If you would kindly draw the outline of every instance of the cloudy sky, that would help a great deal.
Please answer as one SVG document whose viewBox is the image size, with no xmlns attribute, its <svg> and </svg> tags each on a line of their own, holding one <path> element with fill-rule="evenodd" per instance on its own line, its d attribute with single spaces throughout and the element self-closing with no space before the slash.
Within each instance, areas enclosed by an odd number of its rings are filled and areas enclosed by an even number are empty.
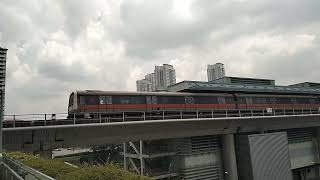
<svg viewBox="0 0 320 180">
<path fill-rule="evenodd" d="M 73 90 L 80 89 L 123 90 L 135 91 L 135 80 L 143 78 L 144 74 L 153 71 L 155 65 L 169 63 L 175 65 L 177 76 L 177 81 L 186 80 L 207 80 L 206 73 L 206 65 L 221 62 L 225 64 L 227 76 L 237 76 L 276 79 L 276 84 L 287 84 L 306 81 L 320 82 L 320 0 L 298 0 L 148 0 L 85 0 L 81 1 L 75 0 L 0 0 L 0 46 L 8 48 L 6 103 L 6 113 L 41 113 L 66 112 L 68 97 Z"/>
</svg>

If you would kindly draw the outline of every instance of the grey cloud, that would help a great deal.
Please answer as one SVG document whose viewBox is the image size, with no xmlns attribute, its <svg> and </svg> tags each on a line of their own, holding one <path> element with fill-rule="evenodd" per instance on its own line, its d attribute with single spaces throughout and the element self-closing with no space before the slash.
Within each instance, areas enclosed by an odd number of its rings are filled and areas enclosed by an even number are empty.
<svg viewBox="0 0 320 180">
<path fill-rule="evenodd" d="M 319 72 L 320 66 L 320 55 L 317 49 L 320 49 L 320 45 L 318 48 L 310 49 L 290 55 L 285 55 L 269 56 L 262 60 L 255 65 L 255 74 L 259 74 L 263 76 L 275 79 L 281 84 L 289 84 L 309 81 L 312 82 L 320 82 Z"/>
<path fill-rule="evenodd" d="M 90 80 L 88 73 L 85 69 L 83 64 L 77 63 L 72 64 L 67 66 L 63 64 L 59 61 L 49 60 L 50 61 L 46 61 L 38 62 L 38 72 L 42 75 L 47 76 L 45 77 L 55 79 L 60 82 L 77 81 L 85 81 L 83 82 Z"/>
<path fill-rule="evenodd" d="M 169 0 L 137 1 L 125 0 L 117 7 L 117 0 L 112 3 L 99 0 L 79 2 L 75 0 L 67 1 L 21 1 L 1 0 L 0 5 L 0 46 L 9 47 L 8 63 L 7 90 L 7 112 L 15 113 L 38 112 L 54 112 L 66 110 L 67 99 L 70 92 L 77 89 L 134 90 L 135 79 L 142 78 L 144 74 L 152 71 L 155 64 L 170 63 L 176 65 L 178 79 L 206 80 L 206 65 L 220 61 L 226 64 L 227 75 L 249 76 L 275 79 L 281 83 L 287 83 L 305 81 L 320 81 L 318 72 L 320 54 L 318 50 L 320 46 L 320 14 L 317 9 L 320 5 L 319 0 L 301 1 L 297 0 L 269 1 L 257 0 L 253 1 L 239 0 L 194 0 L 190 7 L 192 18 L 186 19 L 176 16 L 173 12 L 173 1 Z M 280 37 L 280 44 L 297 36 L 304 35 L 316 38 L 302 46 L 297 46 L 298 49 L 289 53 L 273 52 L 273 48 L 278 48 L 277 44 L 258 42 Z M 97 28 L 91 24 L 100 24 L 104 27 L 96 34 L 87 28 Z M 291 45 L 284 43 L 283 50 L 290 49 Z M 18 79 L 23 75 L 28 76 L 24 82 Z M 27 67 L 23 68 L 12 67 L 13 65 Z M 299 44 L 298 40 L 294 42 Z"/>
<path fill-rule="evenodd" d="M 124 1 L 121 7 L 121 19 L 123 22 L 123 26 L 116 30 L 119 34 L 119 38 L 126 42 L 128 54 L 148 59 L 156 56 L 158 51 L 177 48 L 185 46 L 193 46 L 201 48 L 207 45 L 210 33 L 215 32 L 217 35 L 216 40 L 217 44 L 226 41 L 230 41 L 244 35 L 248 35 L 263 31 L 278 34 L 284 33 L 298 26 L 306 25 L 319 22 L 320 18 L 317 7 L 320 7 L 320 2 L 316 0 L 306 2 L 295 0 L 287 0 L 279 2 L 271 1 L 227 1 L 219 0 L 217 1 L 205 0 L 196 1 L 191 5 L 190 10 L 193 16 L 192 20 L 187 21 L 177 18 L 171 13 L 173 1 L 155 1 L 143 3 L 134 1 Z"/>
</svg>

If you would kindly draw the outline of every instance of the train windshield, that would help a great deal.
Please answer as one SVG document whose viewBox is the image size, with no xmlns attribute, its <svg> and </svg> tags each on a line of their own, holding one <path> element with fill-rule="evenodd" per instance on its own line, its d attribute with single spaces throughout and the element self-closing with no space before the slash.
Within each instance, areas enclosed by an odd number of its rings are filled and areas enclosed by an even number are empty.
<svg viewBox="0 0 320 180">
<path fill-rule="evenodd" d="M 73 106 L 74 98 L 74 94 L 73 92 L 70 96 L 69 101 L 69 107 Z"/>
</svg>

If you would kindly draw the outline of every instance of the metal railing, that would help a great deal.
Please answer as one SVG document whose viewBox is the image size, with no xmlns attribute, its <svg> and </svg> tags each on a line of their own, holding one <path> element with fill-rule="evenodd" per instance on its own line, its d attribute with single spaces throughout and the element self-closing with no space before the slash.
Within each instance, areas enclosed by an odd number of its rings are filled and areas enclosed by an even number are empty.
<svg viewBox="0 0 320 180">
<path fill-rule="evenodd" d="M 123 122 L 138 121 L 163 120 L 176 119 L 200 119 L 208 118 L 212 119 L 217 118 L 240 117 L 248 117 L 273 116 L 296 115 L 320 114 L 320 109 L 275 109 L 268 108 L 264 109 L 217 109 L 195 110 L 166 110 L 144 111 L 137 111 L 115 112 L 90 112 L 89 116 L 85 117 L 87 113 L 82 113 L 83 117 L 79 117 L 79 114 L 55 113 L 57 114 L 37 114 L 15 115 L 5 115 L 4 128 L 20 127 L 39 126 L 65 125 L 72 124 L 80 124 L 103 123 Z"/>
<path fill-rule="evenodd" d="M 24 180 L 24 178 L 23 178 L 7 165 L 5 163 L 1 163 L 3 164 L 0 164 L 0 180 Z"/>
<path fill-rule="evenodd" d="M 28 166 L 14 159 L 4 156 L 4 162 L 1 168 L 1 172 L 3 172 L 0 177 L 5 180 L 21 180 L 25 179 L 42 180 L 55 180 L 55 179 Z"/>
</svg>

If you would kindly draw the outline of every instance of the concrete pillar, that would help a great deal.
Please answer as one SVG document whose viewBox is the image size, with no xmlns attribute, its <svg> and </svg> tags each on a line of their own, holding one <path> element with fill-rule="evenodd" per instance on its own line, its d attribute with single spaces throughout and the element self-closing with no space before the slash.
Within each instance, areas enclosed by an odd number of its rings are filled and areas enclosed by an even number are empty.
<svg viewBox="0 0 320 180">
<path fill-rule="evenodd" d="M 52 159 L 52 150 L 41 150 L 43 151 L 39 151 L 39 156 L 44 159 Z"/>
<path fill-rule="evenodd" d="M 313 141 L 315 145 L 315 153 L 317 154 L 315 154 L 317 158 L 318 161 L 320 161 L 320 128 L 316 128 L 316 139 L 317 140 Z"/>
<path fill-rule="evenodd" d="M 223 151 L 223 160 L 225 176 L 225 180 L 238 180 L 237 166 L 236 159 L 235 149 L 234 140 L 234 135 L 232 134 L 224 134 L 226 135 L 222 135 Z"/>
</svg>

